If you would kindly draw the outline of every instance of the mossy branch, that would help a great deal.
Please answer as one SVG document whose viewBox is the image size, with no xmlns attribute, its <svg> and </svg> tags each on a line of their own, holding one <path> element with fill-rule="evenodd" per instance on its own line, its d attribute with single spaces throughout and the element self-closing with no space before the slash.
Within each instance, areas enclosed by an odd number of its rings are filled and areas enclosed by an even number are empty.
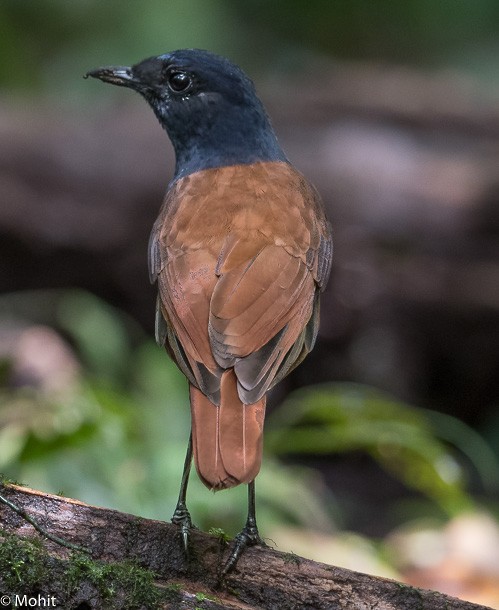
<svg viewBox="0 0 499 610">
<path fill-rule="evenodd" d="M 0 594 L 10 596 L 31 594 L 57 600 L 57 605 L 48 607 L 89 609 L 207 609 L 214 610 L 289 609 L 304 608 L 320 610 L 375 608 L 379 610 L 485 610 L 485 607 L 460 600 L 435 592 L 417 589 L 392 580 L 367 575 L 299 558 L 290 562 L 287 554 L 268 548 L 251 548 L 243 555 L 236 569 L 220 583 L 219 571 L 230 548 L 220 537 L 196 531 L 192 533 L 192 553 L 187 563 L 177 528 L 172 524 L 146 519 L 13 485 L 7 484 L 0 488 L 6 503 L 0 503 Z M 91 558 L 57 543 L 59 539 L 91 550 Z"/>
</svg>

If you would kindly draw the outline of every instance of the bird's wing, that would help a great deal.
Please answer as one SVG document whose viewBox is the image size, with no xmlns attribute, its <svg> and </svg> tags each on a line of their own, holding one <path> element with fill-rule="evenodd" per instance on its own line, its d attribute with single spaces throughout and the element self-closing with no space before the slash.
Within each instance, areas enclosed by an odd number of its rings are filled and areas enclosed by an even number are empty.
<svg viewBox="0 0 499 610">
<path fill-rule="evenodd" d="M 329 273 L 331 254 L 330 230 L 317 195 L 299 173 L 286 163 L 259 163 L 252 166 L 221 168 L 201 172 L 182 179 L 169 196 L 151 239 L 150 264 L 153 279 L 157 277 L 159 290 L 159 339 L 164 341 L 170 353 L 191 382 L 218 405 L 220 380 L 223 370 L 234 366 L 240 398 L 246 404 L 255 403 L 273 385 L 299 363 L 312 348 L 318 325 L 318 307 L 317 290 L 323 288 Z"/>
<path fill-rule="evenodd" d="M 332 243 L 329 225 L 325 219 L 322 204 L 316 192 L 295 169 L 286 164 L 262 164 L 258 171 L 246 175 L 245 191 L 261 193 L 249 209 L 236 210 L 231 219 L 231 231 L 226 238 L 219 256 L 216 271 L 219 278 L 214 290 L 210 305 L 209 332 L 212 350 L 216 361 L 223 369 L 233 365 L 238 381 L 238 391 L 242 401 L 249 404 L 259 400 L 271 386 L 281 379 L 302 360 L 313 347 L 318 327 L 319 303 L 316 292 L 324 287 L 329 274 L 332 254 Z"/>
<path fill-rule="evenodd" d="M 156 309 L 156 339 L 159 345 L 166 348 L 169 354 L 192 384 L 199 388 L 217 404 L 219 400 L 221 371 L 213 357 L 207 331 L 210 299 L 217 279 L 215 275 L 216 255 L 209 250 L 194 245 L 190 239 L 196 233 L 191 227 L 204 226 L 202 215 L 195 205 L 191 208 L 192 203 L 200 203 L 199 190 L 190 176 L 176 182 L 167 193 L 161 210 L 152 230 L 149 242 L 149 271 L 151 282 L 158 282 L 158 295 Z M 195 220 L 201 220 L 199 226 Z"/>
</svg>

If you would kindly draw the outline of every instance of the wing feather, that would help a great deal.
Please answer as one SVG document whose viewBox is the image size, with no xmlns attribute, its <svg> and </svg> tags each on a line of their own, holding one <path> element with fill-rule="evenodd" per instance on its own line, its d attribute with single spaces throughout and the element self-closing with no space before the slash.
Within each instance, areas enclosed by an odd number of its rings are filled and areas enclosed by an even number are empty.
<svg viewBox="0 0 499 610">
<path fill-rule="evenodd" d="M 215 404 L 220 404 L 220 380 L 225 369 L 233 368 L 237 378 L 237 391 L 243 404 L 253 404 L 260 400 L 267 390 L 297 365 L 313 347 L 318 327 L 318 299 L 316 295 L 326 284 L 331 264 L 332 248 L 330 229 L 317 193 L 291 165 L 278 162 L 206 170 L 177 181 L 168 194 L 150 240 L 149 263 L 151 279 L 158 281 L 159 299 L 157 326 L 159 343 L 163 343 L 193 385 L 200 389 Z"/>
</svg>

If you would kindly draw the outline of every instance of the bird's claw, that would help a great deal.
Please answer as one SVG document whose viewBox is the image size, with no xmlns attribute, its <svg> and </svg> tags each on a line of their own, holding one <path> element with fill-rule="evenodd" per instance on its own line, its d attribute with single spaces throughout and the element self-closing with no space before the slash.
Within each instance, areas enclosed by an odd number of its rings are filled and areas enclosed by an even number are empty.
<svg viewBox="0 0 499 610">
<path fill-rule="evenodd" d="M 187 559 L 189 555 L 189 539 L 190 531 L 193 527 L 191 518 L 189 512 L 184 504 L 178 504 L 172 517 L 171 522 L 174 524 L 179 526 L 183 544 L 184 552 Z"/>
<path fill-rule="evenodd" d="M 254 524 L 247 523 L 241 532 L 235 537 L 232 550 L 222 570 L 222 578 L 224 577 L 234 569 L 243 553 L 247 547 L 257 545 L 266 546 L 264 541 L 260 537 L 256 523 Z"/>
</svg>

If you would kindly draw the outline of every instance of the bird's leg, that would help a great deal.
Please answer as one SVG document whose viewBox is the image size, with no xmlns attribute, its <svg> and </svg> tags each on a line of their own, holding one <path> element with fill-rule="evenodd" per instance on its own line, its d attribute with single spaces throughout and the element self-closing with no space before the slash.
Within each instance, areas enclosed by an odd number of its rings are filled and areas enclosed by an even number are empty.
<svg viewBox="0 0 499 610">
<path fill-rule="evenodd" d="M 235 537 L 233 547 L 230 555 L 222 571 L 223 576 L 229 573 L 236 565 L 243 552 L 248 546 L 261 545 L 266 546 L 259 534 L 256 521 L 255 500 L 255 482 L 251 481 L 248 485 L 248 514 L 246 523 L 242 531 Z"/>
<path fill-rule="evenodd" d="M 192 527 L 192 523 L 190 514 L 186 506 L 186 495 L 192 459 L 192 433 L 190 434 L 185 460 L 181 483 L 178 500 L 171 522 L 180 526 L 185 554 L 188 555 L 189 532 Z"/>
</svg>

